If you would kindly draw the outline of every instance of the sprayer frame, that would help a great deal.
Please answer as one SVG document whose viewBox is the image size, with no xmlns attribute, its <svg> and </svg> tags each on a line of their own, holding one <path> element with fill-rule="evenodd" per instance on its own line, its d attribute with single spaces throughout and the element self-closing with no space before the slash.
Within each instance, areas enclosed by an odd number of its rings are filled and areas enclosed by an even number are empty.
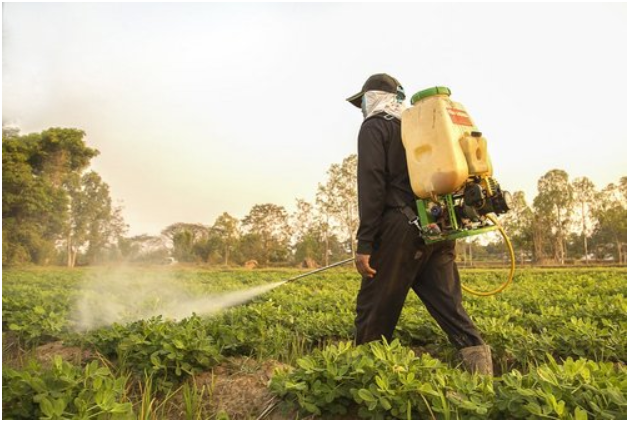
<svg viewBox="0 0 629 422">
<path fill-rule="evenodd" d="M 436 199 L 445 199 L 447 216 L 451 225 L 451 230 L 446 233 L 441 233 L 437 235 L 430 235 L 426 233 L 427 229 L 429 225 L 436 222 L 435 218 L 428 212 L 427 207 L 429 200 L 420 199 L 416 201 L 420 226 L 424 232 L 422 236 L 426 244 L 432 244 L 442 241 L 458 239 L 481 234 L 488 232 L 494 231 L 499 228 L 495 225 L 490 225 L 469 229 L 460 227 L 457 218 L 454 208 L 454 199 L 452 194 L 446 194 Z"/>
</svg>

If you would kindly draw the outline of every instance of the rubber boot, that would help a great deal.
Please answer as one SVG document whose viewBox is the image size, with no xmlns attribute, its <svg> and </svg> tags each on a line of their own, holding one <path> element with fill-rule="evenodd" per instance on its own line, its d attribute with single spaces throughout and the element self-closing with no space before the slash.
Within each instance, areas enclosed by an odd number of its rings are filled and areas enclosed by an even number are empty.
<svg viewBox="0 0 629 422">
<path fill-rule="evenodd" d="M 488 345 L 481 345 L 477 346 L 473 346 L 460 349 L 460 352 L 464 368 L 471 373 L 477 373 L 483 375 L 493 376 L 493 368 L 491 350 Z"/>
</svg>

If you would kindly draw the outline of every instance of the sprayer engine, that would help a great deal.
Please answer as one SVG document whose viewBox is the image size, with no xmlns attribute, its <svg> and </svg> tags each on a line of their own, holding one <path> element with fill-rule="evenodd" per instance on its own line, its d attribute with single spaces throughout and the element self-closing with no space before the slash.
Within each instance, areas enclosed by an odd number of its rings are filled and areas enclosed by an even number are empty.
<svg viewBox="0 0 629 422">
<path fill-rule="evenodd" d="M 510 208 L 511 197 L 509 192 L 502 191 L 496 180 L 491 177 L 474 177 L 467 182 L 463 190 L 463 203 L 457 207 L 457 215 L 463 222 L 466 218 L 472 221 L 479 221 L 480 217 L 484 216 L 489 213 L 494 213 L 498 215 L 506 213 Z"/>
</svg>

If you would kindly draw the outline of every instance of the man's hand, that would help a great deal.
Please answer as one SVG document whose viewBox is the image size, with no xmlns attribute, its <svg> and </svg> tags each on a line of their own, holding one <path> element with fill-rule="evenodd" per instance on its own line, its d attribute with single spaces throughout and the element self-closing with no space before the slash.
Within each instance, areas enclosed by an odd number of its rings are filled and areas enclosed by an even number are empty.
<svg viewBox="0 0 629 422">
<path fill-rule="evenodd" d="M 376 274 L 376 270 L 371 267 L 369 263 L 370 255 L 362 254 L 356 254 L 355 263 L 357 270 L 362 276 L 372 278 Z"/>
</svg>

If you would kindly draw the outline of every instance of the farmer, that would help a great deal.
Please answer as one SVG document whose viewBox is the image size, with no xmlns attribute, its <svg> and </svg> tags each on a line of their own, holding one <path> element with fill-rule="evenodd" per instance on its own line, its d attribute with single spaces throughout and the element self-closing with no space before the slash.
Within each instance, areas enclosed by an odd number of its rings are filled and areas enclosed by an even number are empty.
<svg viewBox="0 0 629 422">
<path fill-rule="evenodd" d="M 462 305 L 461 285 L 455 259 L 455 241 L 444 241 L 429 245 L 424 244 L 416 227 L 408 223 L 414 217 L 415 197 L 410 185 L 405 152 L 401 138 L 401 115 L 405 107 L 402 102 L 405 98 L 403 87 L 396 79 L 386 74 L 375 74 L 368 78 L 361 91 L 346 100 L 362 110 L 363 120 L 358 137 L 358 197 L 360 224 L 357 235 L 358 242 L 355 265 L 362 278 L 356 308 L 356 344 L 362 344 L 385 337 L 390 342 L 409 289 L 413 289 L 453 344 L 460 352 L 465 368 L 472 372 L 492 374 L 491 350 L 485 343 Z"/>
</svg>

